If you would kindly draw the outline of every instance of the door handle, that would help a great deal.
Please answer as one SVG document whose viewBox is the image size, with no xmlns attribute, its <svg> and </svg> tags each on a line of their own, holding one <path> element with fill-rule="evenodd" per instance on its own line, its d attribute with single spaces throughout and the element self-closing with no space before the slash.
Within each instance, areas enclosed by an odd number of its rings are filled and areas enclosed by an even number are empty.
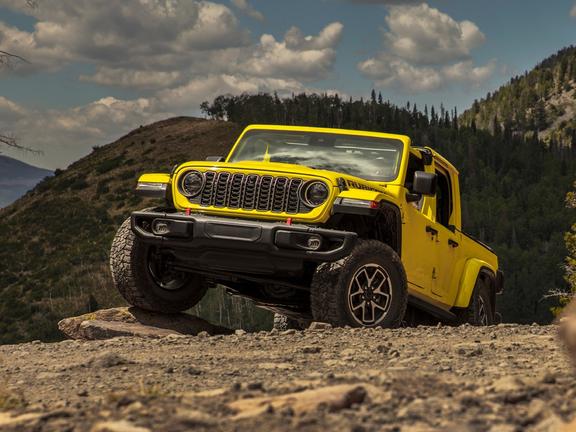
<svg viewBox="0 0 576 432">
<path fill-rule="evenodd" d="M 448 239 L 448 244 L 452 247 L 454 248 L 459 247 L 459 243 L 451 239 Z"/>
<path fill-rule="evenodd" d="M 432 226 L 428 225 L 427 227 L 426 225 L 426 231 L 427 233 L 431 233 L 433 236 L 437 236 L 438 235 L 438 231 L 434 228 Z"/>
</svg>

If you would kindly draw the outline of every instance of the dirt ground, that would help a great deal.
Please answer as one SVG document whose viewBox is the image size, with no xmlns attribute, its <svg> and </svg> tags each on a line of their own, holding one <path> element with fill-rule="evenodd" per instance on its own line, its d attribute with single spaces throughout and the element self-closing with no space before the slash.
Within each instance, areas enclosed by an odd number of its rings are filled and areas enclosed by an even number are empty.
<svg viewBox="0 0 576 432">
<path fill-rule="evenodd" d="M 499 325 L 491 327 L 422 327 L 392 330 L 376 329 L 324 329 L 246 334 L 241 331 L 229 336 L 168 336 L 160 339 L 120 338 L 101 341 L 67 341 L 49 344 L 37 342 L 0 346 L 0 430 L 132 432 L 202 430 L 235 431 L 286 431 L 291 430 L 314 431 L 490 431 L 497 432 L 574 430 L 563 425 L 576 417 L 576 375 L 559 344 L 556 326 Z"/>
</svg>

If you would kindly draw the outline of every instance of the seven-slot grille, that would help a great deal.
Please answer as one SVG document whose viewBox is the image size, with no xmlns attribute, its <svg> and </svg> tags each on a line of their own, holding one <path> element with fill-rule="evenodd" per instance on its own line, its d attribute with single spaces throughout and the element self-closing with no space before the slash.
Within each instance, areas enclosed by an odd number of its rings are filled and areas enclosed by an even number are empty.
<svg viewBox="0 0 576 432">
<path fill-rule="evenodd" d="M 198 196 L 188 199 L 193 203 L 206 207 L 210 206 L 249 210 L 267 211 L 291 213 L 306 213 L 312 210 L 300 199 L 300 189 L 305 180 L 298 178 L 292 178 L 277 176 L 211 171 L 203 172 L 204 180 L 204 185 L 201 192 Z"/>
</svg>

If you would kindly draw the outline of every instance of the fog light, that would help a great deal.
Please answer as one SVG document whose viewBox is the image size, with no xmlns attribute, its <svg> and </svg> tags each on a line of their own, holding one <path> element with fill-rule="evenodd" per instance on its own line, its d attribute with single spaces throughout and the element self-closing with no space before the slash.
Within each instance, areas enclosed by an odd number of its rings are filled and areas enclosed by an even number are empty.
<svg viewBox="0 0 576 432">
<path fill-rule="evenodd" d="M 319 249 L 322 245 L 322 238 L 319 236 L 312 236 L 307 239 L 307 249 L 315 251 Z"/>
<path fill-rule="evenodd" d="M 168 234 L 170 230 L 169 227 L 168 223 L 163 221 L 154 221 L 153 225 L 152 226 L 152 230 L 155 235 L 164 235 Z"/>
</svg>

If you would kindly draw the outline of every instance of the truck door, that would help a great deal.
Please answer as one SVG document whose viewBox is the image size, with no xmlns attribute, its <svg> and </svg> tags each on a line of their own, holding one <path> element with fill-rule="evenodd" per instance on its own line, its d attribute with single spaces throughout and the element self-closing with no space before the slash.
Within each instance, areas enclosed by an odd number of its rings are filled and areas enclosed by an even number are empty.
<svg viewBox="0 0 576 432">
<path fill-rule="evenodd" d="M 433 227 L 436 231 L 436 260 L 433 270 L 433 277 L 432 292 L 442 303 L 451 304 L 451 295 L 459 281 L 455 280 L 459 273 L 455 271 L 459 261 L 460 251 L 461 233 L 455 228 L 460 225 L 459 214 L 456 210 L 454 197 L 458 192 L 456 174 L 452 177 L 448 171 L 437 163 L 436 168 L 437 179 L 435 219 Z"/>
<path fill-rule="evenodd" d="M 436 239 L 432 230 L 435 218 L 435 197 L 422 197 L 419 201 L 406 203 L 403 222 L 405 227 L 402 238 L 402 258 L 408 279 L 410 293 L 417 295 L 418 293 L 431 295 L 433 270 L 437 260 L 436 253 Z M 425 166 L 420 156 L 411 152 L 409 158 L 409 162 L 404 185 L 407 192 L 411 191 L 412 182 L 416 171 L 422 171 L 433 172 L 433 165 Z"/>
</svg>

